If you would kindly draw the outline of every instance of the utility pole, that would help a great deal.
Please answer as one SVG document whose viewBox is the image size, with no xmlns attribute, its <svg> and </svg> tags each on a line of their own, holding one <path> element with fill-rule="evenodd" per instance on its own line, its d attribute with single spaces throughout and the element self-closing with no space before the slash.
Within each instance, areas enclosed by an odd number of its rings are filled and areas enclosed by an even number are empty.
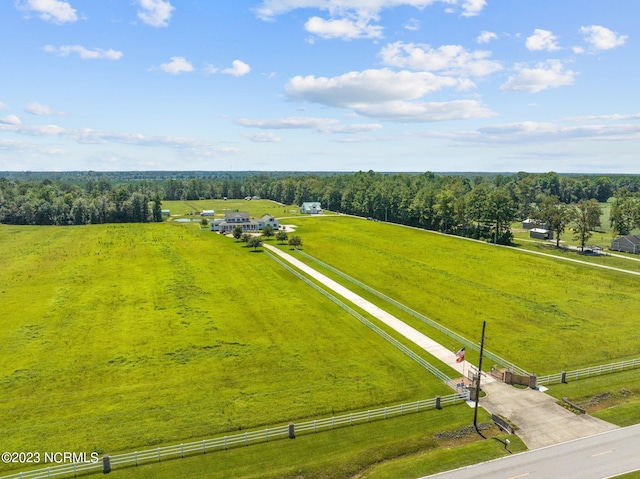
<svg viewBox="0 0 640 479">
<path fill-rule="evenodd" d="M 477 416 L 479 403 L 480 391 L 480 386 L 482 370 L 482 364 L 484 344 L 485 334 L 486 321 L 483 321 L 480 349 L 479 365 L 478 366 L 476 385 L 476 399 L 474 413 L 474 420 L 473 424 L 478 434 L 482 435 L 479 430 L 477 424 Z"/>
</svg>

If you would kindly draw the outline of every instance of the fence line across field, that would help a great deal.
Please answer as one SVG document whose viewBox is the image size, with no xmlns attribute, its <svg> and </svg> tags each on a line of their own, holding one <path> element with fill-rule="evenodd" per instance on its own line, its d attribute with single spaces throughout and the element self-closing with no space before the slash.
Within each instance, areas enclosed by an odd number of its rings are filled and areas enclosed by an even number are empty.
<svg viewBox="0 0 640 479">
<path fill-rule="evenodd" d="M 640 358 L 619 362 L 596 366 L 570 371 L 541 376 L 537 377 L 537 384 L 544 385 L 558 384 L 572 380 L 578 380 L 596 376 L 604 375 L 640 367 Z"/>
<path fill-rule="evenodd" d="M 172 458 L 182 458 L 189 455 L 202 454 L 257 443 L 273 441 L 291 437 L 292 430 L 298 435 L 313 433 L 411 414 L 461 403 L 469 400 L 469 394 L 466 390 L 454 394 L 419 401 L 308 421 L 216 438 L 108 456 L 112 468 L 135 466 L 145 463 L 158 462 Z M 75 477 L 80 474 L 103 472 L 103 461 L 95 463 L 66 464 L 3 476 L 0 479 L 47 479 L 55 477 Z"/>
<path fill-rule="evenodd" d="M 412 309 L 378 291 L 333 267 L 300 250 L 296 249 L 295 252 L 327 269 L 398 308 L 457 341 L 469 348 L 479 352 L 480 348 L 479 345 L 467 339 L 452 331 L 431 319 Z M 510 362 L 490 352 L 485 349 L 483 356 L 488 358 L 495 362 L 512 370 L 517 374 L 524 375 L 529 375 L 530 373 Z"/>
</svg>

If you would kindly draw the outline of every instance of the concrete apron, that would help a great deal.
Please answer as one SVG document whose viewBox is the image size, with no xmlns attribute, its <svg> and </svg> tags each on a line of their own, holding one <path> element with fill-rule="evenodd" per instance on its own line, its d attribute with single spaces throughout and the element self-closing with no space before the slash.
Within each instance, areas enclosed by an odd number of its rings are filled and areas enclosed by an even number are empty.
<svg viewBox="0 0 640 479">
<path fill-rule="evenodd" d="M 516 433 L 530 450 L 557 444 L 618 428 L 619 427 L 588 415 L 577 415 L 556 404 L 556 399 L 540 391 L 531 389 L 521 389 L 496 381 L 481 383 L 481 388 L 487 395 L 480 399 L 480 405 L 490 413 L 505 417 L 519 428 Z"/>
</svg>

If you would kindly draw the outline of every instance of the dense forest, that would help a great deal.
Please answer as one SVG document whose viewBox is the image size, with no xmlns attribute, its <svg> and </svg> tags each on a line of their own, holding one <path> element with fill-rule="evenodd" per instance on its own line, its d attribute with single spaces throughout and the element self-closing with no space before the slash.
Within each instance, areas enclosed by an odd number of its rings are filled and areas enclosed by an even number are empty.
<svg viewBox="0 0 640 479">
<path fill-rule="evenodd" d="M 600 203 L 614 197 L 611 213 L 612 226 L 617 234 L 626 234 L 640 225 L 640 175 L 560 175 L 556 173 L 475 174 L 381 173 L 371 171 L 352 173 L 168 172 L 138 172 L 0 173 L 0 223 L 30 225 L 68 225 L 105 223 L 162 221 L 161 206 L 163 200 L 192 200 L 257 196 L 286 204 L 300 204 L 305 201 L 321 201 L 323 209 L 508 244 L 511 239 L 510 224 L 517 219 L 534 218 L 543 222 L 559 236 L 570 223 L 591 231 L 600 224 Z"/>
</svg>

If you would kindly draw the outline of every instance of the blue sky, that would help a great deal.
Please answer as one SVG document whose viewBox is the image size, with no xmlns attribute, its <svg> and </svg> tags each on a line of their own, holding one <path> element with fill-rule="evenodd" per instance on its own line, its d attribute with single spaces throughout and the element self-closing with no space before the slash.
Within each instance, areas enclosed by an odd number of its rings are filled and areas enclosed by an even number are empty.
<svg viewBox="0 0 640 479">
<path fill-rule="evenodd" d="M 545 171 L 599 173 L 640 173 L 640 132 L 639 0 L 282 0 L 6 0 L 0 3 L 0 170 L 103 170 L 428 171 Z"/>
</svg>

